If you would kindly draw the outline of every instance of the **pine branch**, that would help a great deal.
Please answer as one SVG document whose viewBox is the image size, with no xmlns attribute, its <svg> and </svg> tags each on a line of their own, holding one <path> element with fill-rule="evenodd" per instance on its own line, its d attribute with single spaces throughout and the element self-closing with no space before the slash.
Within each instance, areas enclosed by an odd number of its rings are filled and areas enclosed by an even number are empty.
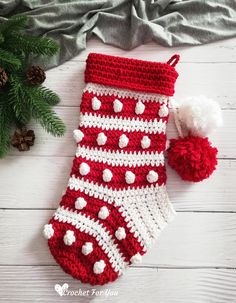
<svg viewBox="0 0 236 303">
<path fill-rule="evenodd" d="M 46 102 L 51 106 L 57 105 L 60 101 L 60 99 L 58 95 L 49 89 L 45 87 L 41 86 L 38 86 L 34 88 L 32 86 L 31 91 L 31 95 L 33 96 L 35 93 L 35 97 L 42 100 Z"/>
<path fill-rule="evenodd" d="M 5 69 L 10 71 L 14 71 L 18 70 L 21 66 L 21 61 L 14 55 L 10 52 L 7 51 L 0 48 L 0 65 L 5 68 Z"/>
<path fill-rule="evenodd" d="M 7 153 L 9 149 L 10 145 L 10 132 L 12 120 L 12 114 L 8 104 L 5 104 L 5 99 L 7 99 L 8 98 L 1 93 L 0 96 L 0 158 L 3 158 Z"/>
<path fill-rule="evenodd" d="M 28 21 L 28 17 L 26 16 L 21 15 L 17 16 L 13 16 L 4 22 L 0 25 L 0 32 L 4 35 L 8 35 L 12 30 L 17 31 L 22 29 L 26 26 Z"/>
<path fill-rule="evenodd" d="M 32 95 L 31 102 L 32 116 L 37 120 L 48 133 L 50 133 L 55 136 L 62 136 L 65 132 L 65 126 L 62 120 L 58 117 L 57 116 L 54 111 L 52 111 L 50 107 L 46 102 L 42 101 L 39 99 L 34 99 Z"/>
<path fill-rule="evenodd" d="M 27 56 L 31 53 L 39 55 L 46 55 L 51 56 L 57 53 L 59 48 L 57 43 L 56 42 L 45 37 L 41 37 L 31 36 L 14 32 L 10 36 L 6 38 L 5 45 L 9 48 L 13 50 L 19 49 L 23 51 Z"/>
<path fill-rule="evenodd" d="M 0 31 L 0 44 L 4 42 L 4 37 Z"/>
<path fill-rule="evenodd" d="M 11 86 L 9 90 L 9 102 L 14 112 L 16 118 L 19 122 L 23 124 L 26 124 L 30 121 L 31 117 L 31 113 L 30 109 L 28 105 L 30 101 L 28 100 L 30 99 L 29 95 L 27 91 L 27 87 L 25 87 L 17 76 L 10 75 L 9 80 L 10 84 L 11 82 Z"/>
</svg>

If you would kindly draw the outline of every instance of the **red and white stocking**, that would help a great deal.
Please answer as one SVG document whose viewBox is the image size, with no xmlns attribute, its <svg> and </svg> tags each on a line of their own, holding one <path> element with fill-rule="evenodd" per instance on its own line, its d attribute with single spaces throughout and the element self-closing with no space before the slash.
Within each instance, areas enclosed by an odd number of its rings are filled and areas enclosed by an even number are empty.
<svg viewBox="0 0 236 303">
<path fill-rule="evenodd" d="M 167 63 L 160 63 L 109 56 L 98 54 L 89 54 L 85 74 L 86 85 L 82 98 L 79 128 L 73 132 L 78 145 L 67 189 L 62 199 L 59 207 L 48 224 L 44 226 L 44 235 L 48 240 L 50 250 L 55 259 L 65 272 L 86 283 L 95 284 L 103 284 L 116 279 L 128 265 L 141 262 L 142 256 L 158 236 L 160 232 L 174 216 L 175 212 L 168 198 L 166 191 L 166 172 L 164 162 L 164 152 L 166 148 L 166 127 L 169 115 L 169 99 L 174 93 L 174 85 L 178 75 L 174 67 L 180 59 L 178 55 L 173 56 Z"/>
</svg>

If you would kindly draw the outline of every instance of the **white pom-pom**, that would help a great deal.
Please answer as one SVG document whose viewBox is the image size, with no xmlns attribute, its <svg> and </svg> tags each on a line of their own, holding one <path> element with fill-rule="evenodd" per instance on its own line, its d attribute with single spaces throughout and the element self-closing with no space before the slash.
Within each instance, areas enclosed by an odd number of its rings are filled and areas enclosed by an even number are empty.
<svg viewBox="0 0 236 303">
<path fill-rule="evenodd" d="M 109 216 L 109 211 L 107 207 L 106 206 L 102 206 L 104 207 L 101 207 L 98 214 L 98 218 L 104 220 Z"/>
<path fill-rule="evenodd" d="M 142 256 L 138 253 L 134 255 L 133 255 L 130 260 L 132 264 L 138 264 L 142 262 Z"/>
<path fill-rule="evenodd" d="M 135 181 L 135 174 L 133 172 L 129 171 L 128 170 L 125 174 L 125 179 L 127 184 L 133 184 Z"/>
<path fill-rule="evenodd" d="M 151 144 L 151 141 L 148 136 L 143 136 L 142 140 L 141 141 L 141 145 L 143 149 L 149 148 Z"/>
<path fill-rule="evenodd" d="M 123 108 L 123 103 L 121 102 L 117 99 L 115 99 L 113 103 L 113 108 L 115 113 L 121 112 Z"/>
<path fill-rule="evenodd" d="M 181 123 L 192 135 L 197 136 L 204 137 L 208 135 L 211 131 L 223 124 L 222 115 L 220 107 L 218 103 L 204 96 L 200 96 L 198 97 L 190 97 L 184 100 L 180 106 L 178 110 L 178 117 Z"/>
<path fill-rule="evenodd" d="M 87 204 L 87 203 L 83 197 L 79 197 L 75 202 L 75 208 L 79 210 L 83 209 Z"/>
<path fill-rule="evenodd" d="M 102 260 L 95 262 L 93 268 L 93 270 L 95 274 L 99 274 L 103 273 L 104 269 L 105 269 L 106 265 L 104 261 L 105 260 Z"/>
<path fill-rule="evenodd" d="M 84 162 L 80 164 L 79 171 L 82 176 L 83 176 L 87 175 L 90 171 L 90 166 L 86 163 Z"/>
<path fill-rule="evenodd" d="M 77 143 L 81 142 L 84 137 L 84 135 L 82 131 L 78 129 L 77 129 L 73 131 L 73 135 L 74 139 L 76 142 Z"/>
<path fill-rule="evenodd" d="M 102 132 L 98 134 L 97 139 L 97 144 L 100 146 L 106 145 L 105 144 L 107 140 L 107 136 L 103 133 Z"/>
<path fill-rule="evenodd" d="M 111 181 L 113 176 L 112 172 L 108 169 L 106 169 L 103 171 L 103 175 L 102 178 L 103 176 L 103 181 L 106 182 L 110 182 Z"/>
<path fill-rule="evenodd" d="M 101 105 L 101 101 L 96 97 L 93 97 L 92 100 L 92 109 L 96 111 L 100 109 Z"/>
<path fill-rule="evenodd" d="M 167 106 L 165 104 L 161 106 L 158 113 L 160 117 L 164 117 L 168 116 L 169 111 Z"/>
<path fill-rule="evenodd" d="M 74 234 L 74 232 L 70 230 L 67 230 L 65 235 L 64 236 L 63 240 L 65 244 L 66 245 L 71 246 L 76 240 Z"/>
<path fill-rule="evenodd" d="M 122 134 L 119 139 L 119 147 L 122 148 L 126 147 L 127 146 L 129 141 L 128 137 L 124 134 Z"/>
<path fill-rule="evenodd" d="M 124 228 L 122 227 L 120 227 L 116 230 L 115 235 L 118 240 L 122 240 L 126 238 L 126 233 Z"/>
<path fill-rule="evenodd" d="M 145 109 L 145 105 L 140 101 L 139 101 L 136 103 L 135 112 L 137 115 L 143 114 L 143 113 Z"/>
<path fill-rule="evenodd" d="M 157 181 L 158 179 L 158 173 L 152 170 L 150 171 L 149 172 L 147 176 L 147 180 L 149 183 L 153 183 Z"/>
<path fill-rule="evenodd" d="M 52 224 L 46 224 L 45 226 L 44 224 L 43 234 L 46 239 L 50 239 L 54 234 L 54 230 L 52 226 Z"/>
<path fill-rule="evenodd" d="M 93 243 L 91 242 L 86 242 L 82 247 L 82 254 L 86 255 L 90 254 L 93 250 Z"/>
</svg>

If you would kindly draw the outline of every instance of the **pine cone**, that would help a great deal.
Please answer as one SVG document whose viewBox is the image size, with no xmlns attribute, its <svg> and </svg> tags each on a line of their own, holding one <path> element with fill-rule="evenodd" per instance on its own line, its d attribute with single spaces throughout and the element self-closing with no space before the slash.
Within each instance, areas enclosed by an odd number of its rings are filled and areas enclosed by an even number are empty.
<svg viewBox="0 0 236 303">
<path fill-rule="evenodd" d="M 31 66 L 28 70 L 26 75 L 29 82 L 33 85 L 37 85 L 41 84 L 45 81 L 46 77 L 44 70 L 39 66 Z"/>
<path fill-rule="evenodd" d="M 0 69 L 0 88 L 4 87 L 8 79 L 8 77 L 5 71 L 1 66 Z"/>
<path fill-rule="evenodd" d="M 27 130 L 26 127 L 21 127 L 23 128 L 16 129 L 11 141 L 12 146 L 16 147 L 20 151 L 27 151 L 31 148 L 29 147 L 34 145 L 35 135 L 33 130 Z"/>
</svg>

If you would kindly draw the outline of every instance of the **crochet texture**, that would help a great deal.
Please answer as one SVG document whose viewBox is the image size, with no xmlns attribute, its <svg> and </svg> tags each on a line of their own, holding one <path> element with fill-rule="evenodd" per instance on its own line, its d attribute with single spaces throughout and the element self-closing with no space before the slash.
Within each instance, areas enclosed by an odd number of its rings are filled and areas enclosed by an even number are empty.
<svg viewBox="0 0 236 303">
<path fill-rule="evenodd" d="M 169 115 L 169 100 L 174 92 L 174 85 L 178 75 L 174 67 L 179 58 L 175 54 L 168 63 L 160 63 L 109 56 L 98 54 L 89 54 L 85 74 L 86 87 L 83 92 L 79 127 L 73 133 L 78 146 L 74 160 L 67 189 L 63 196 L 59 206 L 49 223 L 44 226 L 44 235 L 48 240 L 50 250 L 55 259 L 65 272 L 85 283 L 102 285 L 110 281 L 116 280 L 128 265 L 141 262 L 142 256 L 158 236 L 160 232 L 173 217 L 175 213 L 166 193 L 166 172 L 164 162 L 164 152 L 166 148 L 166 126 Z"/>
</svg>

